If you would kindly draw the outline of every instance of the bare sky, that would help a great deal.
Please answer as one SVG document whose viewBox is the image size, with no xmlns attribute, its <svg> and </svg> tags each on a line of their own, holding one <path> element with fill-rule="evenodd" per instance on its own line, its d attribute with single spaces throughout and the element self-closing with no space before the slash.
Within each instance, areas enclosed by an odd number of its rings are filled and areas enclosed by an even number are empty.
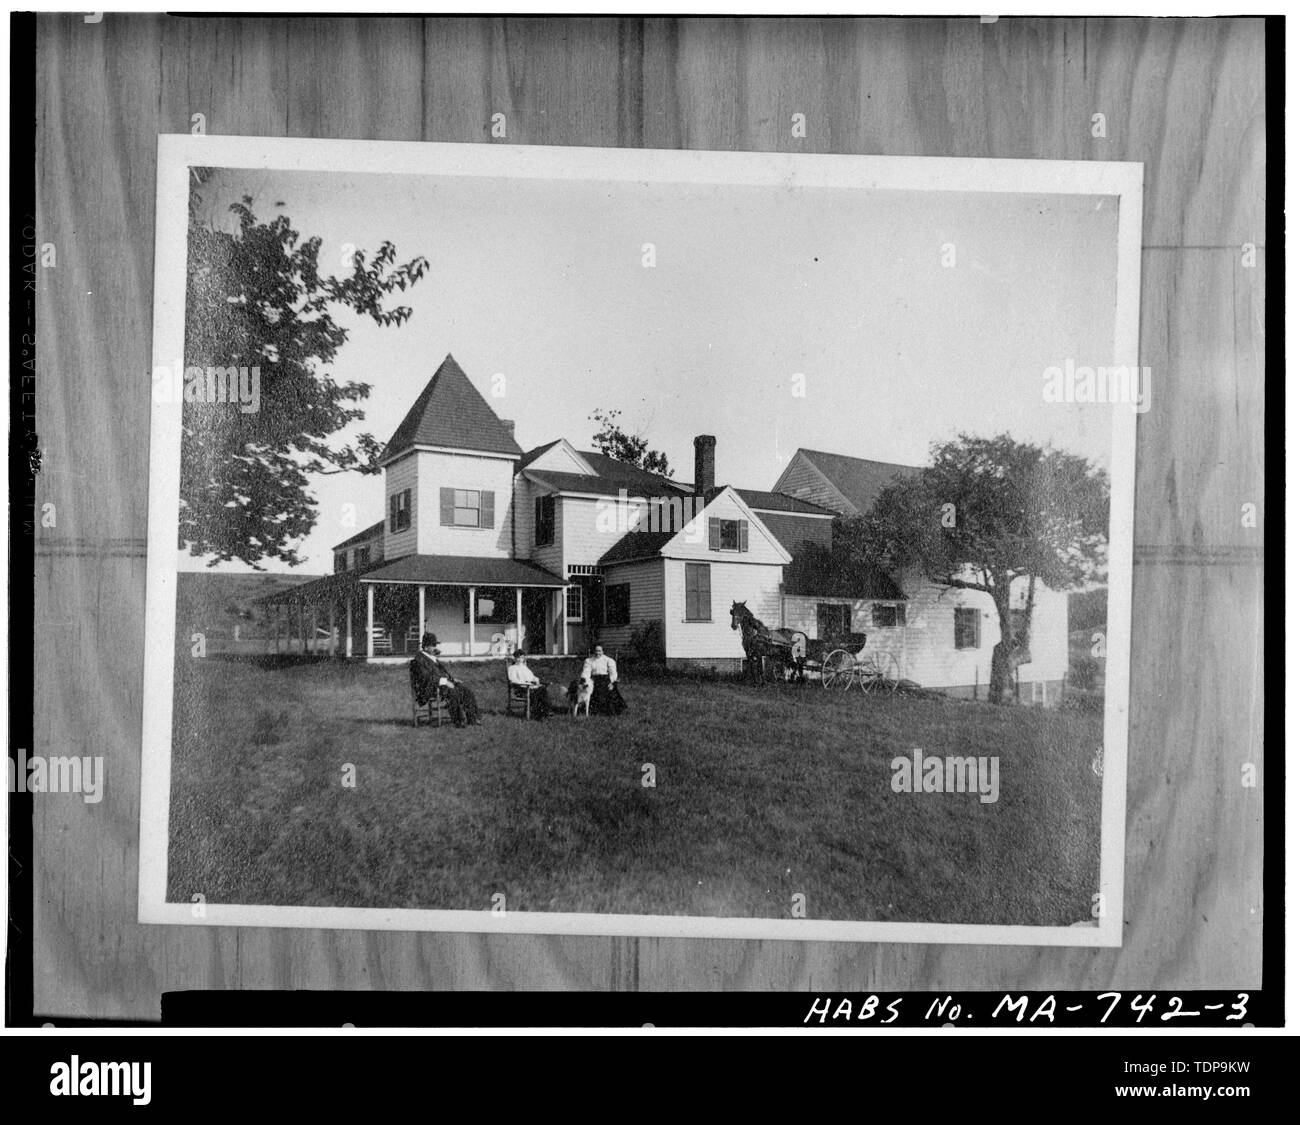
<svg viewBox="0 0 1300 1125">
<path fill-rule="evenodd" d="M 514 419 L 524 449 L 564 436 L 580 449 L 591 448 L 593 409 L 616 409 L 668 457 L 678 479 L 693 479 L 693 435 L 717 435 L 717 480 L 741 487 L 769 489 L 799 446 L 888 461 L 922 464 L 930 443 L 964 431 L 1052 443 L 1108 466 L 1112 406 L 1043 402 L 1043 372 L 1048 366 L 1113 364 L 1117 208 L 1113 197 L 574 182 L 223 170 L 206 186 L 205 213 L 225 226 L 227 203 L 251 193 L 259 220 L 271 218 L 278 201 L 302 235 L 322 237 L 321 272 L 340 272 L 352 245 L 372 253 L 385 238 L 396 243 L 399 262 L 424 254 L 432 268 L 402 299 L 414 312 L 405 327 L 382 329 L 347 312 L 335 315 L 352 333 L 332 369 L 336 378 L 373 384 L 363 429 L 386 441 L 444 356 L 450 351 L 500 416 Z M 351 474 L 314 479 L 321 519 L 304 544 L 305 572 L 328 572 L 331 546 L 383 516 L 382 478 Z M 357 505 L 356 527 L 341 523 L 345 503 Z M 503 374 L 504 397 L 492 397 L 493 375 Z M 642 265 L 646 243 L 654 244 L 654 268 Z M 795 374 L 804 375 L 805 397 L 793 395 Z M 182 557 L 181 569 L 203 569 L 204 561 Z M 956 264 L 944 266 L 946 243 Z"/>
</svg>

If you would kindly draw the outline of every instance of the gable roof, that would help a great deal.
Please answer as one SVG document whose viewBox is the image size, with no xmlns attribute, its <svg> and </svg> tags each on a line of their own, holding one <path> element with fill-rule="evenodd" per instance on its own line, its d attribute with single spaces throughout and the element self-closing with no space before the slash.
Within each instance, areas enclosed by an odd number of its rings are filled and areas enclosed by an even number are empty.
<svg viewBox="0 0 1300 1125">
<path fill-rule="evenodd" d="M 645 532 L 640 531 L 631 531 L 618 540 L 599 560 L 599 565 L 604 565 L 659 556 L 663 547 L 677 535 L 676 531 Z"/>
<path fill-rule="evenodd" d="M 599 565 L 659 556 L 665 547 L 686 533 L 685 527 L 666 531 L 630 531 L 614 544 L 599 560 Z M 725 493 L 734 497 L 736 506 L 756 533 L 766 539 L 786 564 L 791 561 L 790 553 L 781 542 L 751 509 L 736 489 L 723 485 L 715 488 L 705 495 L 703 508 L 697 509 L 691 522 L 705 518 L 710 507 Z"/>
<path fill-rule="evenodd" d="M 736 492 L 750 508 L 771 511 L 777 511 L 803 515 L 832 517 L 838 514 L 832 509 L 782 493 L 735 488 Z"/>
<path fill-rule="evenodd" d="M 581 456 L 599 476 L 619 487 L 626 487 L 629 492 L 638 491 L 643 495 L 680 493 L 689 494 L 692 490 L 691 486 L 645 470 L 595 451 L 579 451 Z"/>
<path fill-rule="evenodd" d="M 583 451 L 574 451 L 591 466 L 595 475 L 566 472 L 558 470 L 528 468 L 528 477 L 559 491 L 602 496 L 609 495 L 616 496 L 620 489 L 624 489 L 632 496 L 640 496 L 649 499 L 664 496 L 690 496 L 690 487 L 598 453 Z M 526 456 L 534 458 L 559 442 L 529 452 Z"/>
<path fill-rule="evenodd" d="M 911 476 L 921 472 L 920 467 L 865 459 L 850 456 L 800 448 L 796 455 L 801 454 L 861 513 L 871 509 L 881 491 L 896 475 Z"/>
<path fill-rule="evenodd" d="M 381 520 L 362 531 L 340 543 L 335 545 L 332 549 L 338 550 L 371 540 L 381 534 L 384 529 L 384 520 Z"/>
<path fill-rule="evenodd" d="M 524 453 L 521 459 L 519 468 L 524 468 L 550 450 L 561 444 L 564 439 L 560 438 L 534 448 Z"/>
<path fill-rule="evenodd" d="M 524 452 L 452 356 L 448 354 L 390 439 L 380 459 L 381 464 L 418 445 L 437 446 L 518 457 Z"/>
</svg>

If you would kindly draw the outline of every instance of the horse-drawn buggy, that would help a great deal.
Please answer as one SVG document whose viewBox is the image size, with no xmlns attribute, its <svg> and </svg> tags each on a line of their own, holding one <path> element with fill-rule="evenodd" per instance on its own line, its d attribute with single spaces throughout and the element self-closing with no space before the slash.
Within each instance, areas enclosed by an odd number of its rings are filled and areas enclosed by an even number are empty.
<svg viewBox="0 0 1300 1125">
<path fill-rule="evenodd" d="M 864 692 L 876 690 L 896 691 L 901 678 L 897 660 L 889 650 L 877 650 L 864 654 L 867 638 L 865 633 L 850 633 L 837 637 L 814 640 L 798 629 L 771 629 L 758 620 L 743 602 L 735 602 L 731 607 L 732 628 L 741 630 L 748 671 L 759 682 L 785 680 L 804 683 L 810 674 L 817 676 L 825 689 L 849 690 L 856 685 Z"/>
</svg>

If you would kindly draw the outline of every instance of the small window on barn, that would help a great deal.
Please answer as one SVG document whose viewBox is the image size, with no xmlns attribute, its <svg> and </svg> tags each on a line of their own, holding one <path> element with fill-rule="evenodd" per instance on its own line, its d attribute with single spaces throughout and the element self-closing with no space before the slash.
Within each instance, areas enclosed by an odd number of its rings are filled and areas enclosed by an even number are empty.
<svg viewBox="0 0 1300 1125">
<path fill-rule="evenodd" d="M 980 645 L 980 612 L 977 608 L 959 607 L 954 610 L 954 636 L 956 649 L 978 649 Z"/>
<path fill-rule="evenodd" d="M 369 546 L 357 548 L 355 552 L 355 567 L 360 568 L 369 564 L 371 557 L 371 550 Z"/>
<path fill-rule="evenodd" d="M 844 638 L 851 630 L 851 608 L 848 604 L 830 603 L 817 603 L 818 639 Z"/>
<path fill-rule="evenodd" d="M 539 547 L 552 545 L 554 541 L 555 519 L 555 498 L 551 495 L 537 497 L 535 501 L 535 545 Z"/>
<path fill-rule="evenodd" d="M 347 551 L 341 551 L 335 553 L 334 566 L 335 573 L 340 573 L 346 571 L 347 567 Z"/>
<path fill-rule="evenodd" d="M 876 628 L 887 628 L 900 627 L 905 624 L 905 607 L 901 605 L 874 603 L 872 607 L 872 625 Z"/>
<path fill-rule="evenodd" d="M 613 585 L 606 586 L 604 593 L 604 624 L 608 626 L 625 626 L 630 624 L 630 583 L 621 583 Z"/>
</svg>

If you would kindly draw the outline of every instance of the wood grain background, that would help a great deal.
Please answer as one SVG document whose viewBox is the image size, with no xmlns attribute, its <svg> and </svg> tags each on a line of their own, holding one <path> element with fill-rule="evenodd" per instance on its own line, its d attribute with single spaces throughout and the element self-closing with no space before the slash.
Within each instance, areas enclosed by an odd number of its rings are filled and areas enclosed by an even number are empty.
<svg viewBox="0 0 1300 1125">
<path fill-rule="evenodd" d="M 1244 761 L 1262 768 L 1262 623 L 1264 227 L 1264 30 L 1262 20 L 763 20 L 208 19 L 107 14 L 97 25 L 71 14 L 39 17 L 35 113 L 38 121 L 37 241 L 57 246 L 58 267 L 39 271 L 37 420 L 44 460 L 36 502 L 57 505 L 57 527 L 37 530 L 34 753 L 105 755 L 107 796 L 95 806 L 69 795 L 35 801 L 35 1011 L 49 1016 L 157 1019 L 162 991 L 193 988 L 582 989 L 1177 989 L 1259 987 L 1261 976 L 1263 790 L 1239 784 Z M 1141 361 L 1153 369 L 1154 406 L 1139 422 L 1125 944 L 1119 951 L 142 927 L 135 922 L 156 134 L 185 131 L 201 111 L 210 133 L 490 143 L 490 115 L 506 113 L 509 143 L 1143 161 L 1146 167 Z M 807 114 L 807 139 L 790 137 L 790 113 Z M 1260 528 L 1242 527 L 1241 504 L 1257 504 Z M 1242 266 L 1242 244 L 1259 246 L 1258 266 Z M 1091 136 L 1092 114 L 1106 114 L 1107 137 Z"/>
</svg>

